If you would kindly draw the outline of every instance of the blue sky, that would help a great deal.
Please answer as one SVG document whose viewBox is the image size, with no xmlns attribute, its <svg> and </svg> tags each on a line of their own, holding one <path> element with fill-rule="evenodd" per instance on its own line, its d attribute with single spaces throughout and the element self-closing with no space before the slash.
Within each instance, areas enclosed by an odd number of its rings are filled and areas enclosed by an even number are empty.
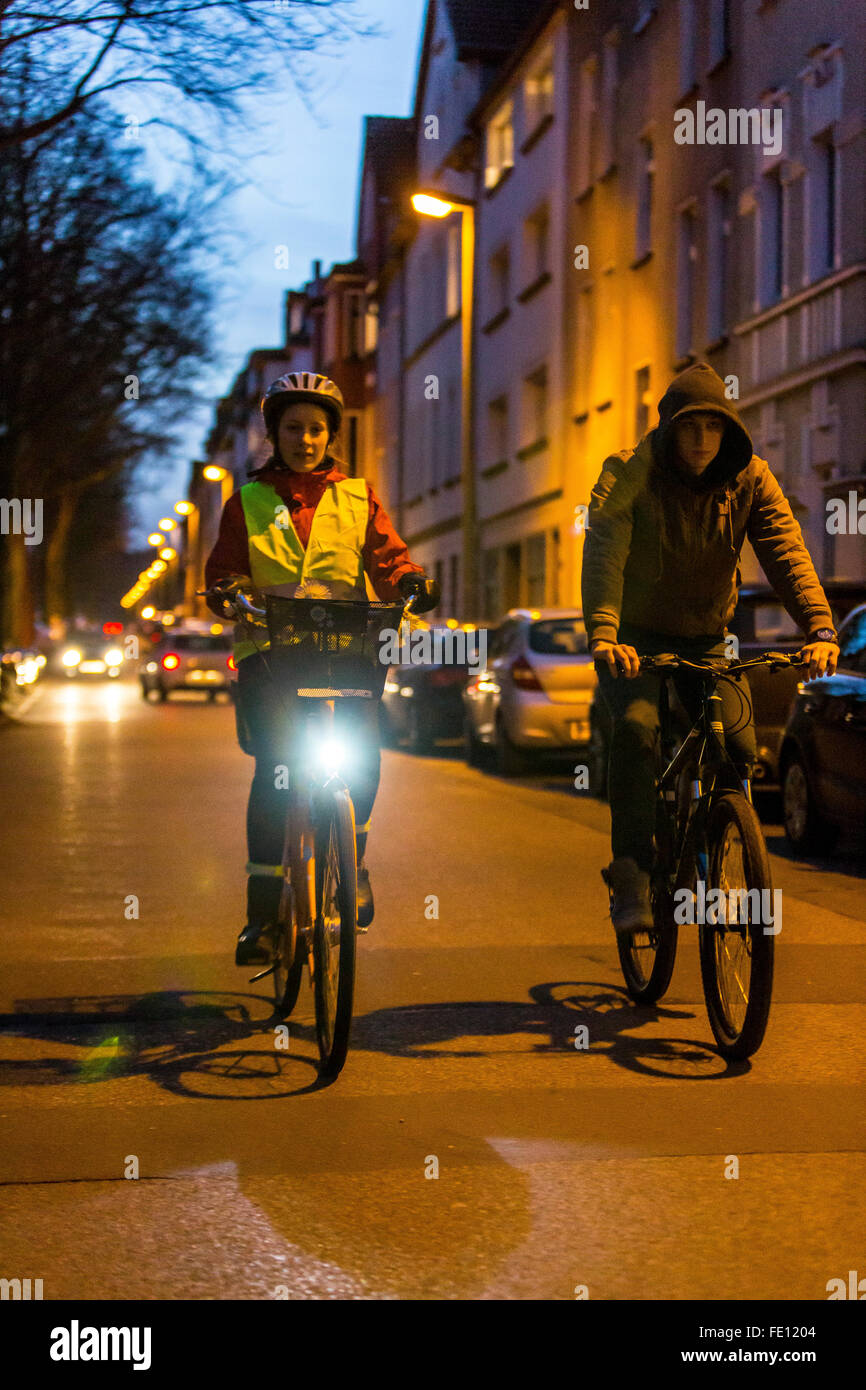
<svg viewBox="0 0 866 1390">
<path fill-rule="evenodd" d="M 231 154 L 248 168 L 250 184 L 233 195 L 226 218 L 237 235 L 238 256 L 221 277 L 222 298 L 216 338 L 217 358 L 205 378 L 206 404 L 177 430 L 176 462 L 163 485 L 137 500 L 129 540 L 131 548 L 142 548 L 152 527 L 186 492 L 190 461 L 201 454 L 215 401 L 224 393 L 252 347 L 278 345 L 281 340 L 281 311 L 284 291 L 309 279 L 313 260 L 321 258 L 325 272 L 332 262 L 351 259 L 355 252 L 354 238 L 363 117 L 368 114 L 410 115 L 426 0 L 359 0 L 358 12 L 365 20 L 380 24 L 383 37 L 349 42 L 334 56 L 311 57 L 317 81 L 311 96 L 312 113 L 293 89 L 250 108 L 256 125 L 248 142 L 249 151 L 262 151 L 248 160 L 243 140 L 235 141 Z M 274 247 L 288 246 L 289 270 L 274 268 Z"/>
</svg>

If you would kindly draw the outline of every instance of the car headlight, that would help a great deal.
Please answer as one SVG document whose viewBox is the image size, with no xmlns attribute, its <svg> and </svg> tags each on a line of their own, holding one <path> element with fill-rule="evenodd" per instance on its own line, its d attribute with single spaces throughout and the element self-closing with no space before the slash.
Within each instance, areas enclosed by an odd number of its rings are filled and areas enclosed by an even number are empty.
<svg viewBox="0 0 866 1390">
<path fill-rule="evenodd" d="M 107 664 L 111 666 L 119 666 L 123 661 L 123 653 L 120 649 L 114 648 L 107 651 L 104 658 Z"/>
<path fill-rule="evenodd" d="M 70 667 L 77 666 L 82 661 L 82 655 L 80 651 L 76 649 L 69 649 L 63 654 L 62 661 L 63 665 Z"/>
</svg>

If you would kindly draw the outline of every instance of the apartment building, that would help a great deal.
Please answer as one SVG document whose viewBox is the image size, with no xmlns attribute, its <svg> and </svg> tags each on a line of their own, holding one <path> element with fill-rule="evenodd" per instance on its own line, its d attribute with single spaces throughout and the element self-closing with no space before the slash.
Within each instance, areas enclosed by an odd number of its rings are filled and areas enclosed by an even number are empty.
<svg viewBox="0 0 866 1390">
<path fill-rule="evenodd" d="M 606 453 L 633 445 L 656 421 L 656 402 L 674 373 L 696 360 L 708 360 L 725 380 L 761 455 L 767 459 L 785 489 L 821 573 L 826 577 L 864 577 L 866 549 L 858 535 L 828 532 L 826 503 L 832 496 L 863 495 L 866 232 L 862 216 L 864 37 L 861 8 L 852 1 L 822 8 L 800 0 L 626 0 L 570 12 L 571 81 L 574 110 L 567 179 L 573 195 L 570 244 L 585 250 L 568 292 L 571 419 L 569 453 L 574 462 L 575 504 L 585 503 Z M 748 547 L 741 566 L 744 579 L 759 577 L 757 562 Z"/>
</svg>

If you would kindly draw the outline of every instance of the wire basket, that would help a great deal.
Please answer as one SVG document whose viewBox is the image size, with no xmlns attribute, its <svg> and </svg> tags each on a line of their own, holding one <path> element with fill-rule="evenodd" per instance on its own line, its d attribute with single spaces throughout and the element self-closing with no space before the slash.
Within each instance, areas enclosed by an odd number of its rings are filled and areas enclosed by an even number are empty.
<svg viewBox="0 0 866 1390">
<path fill-rule="evenodd" d="M 389 663 L 380 661 L 381 637 L 384 631 L 397 631 L 403 614 L 403 603 L 299 598 L 265 595 L 268 632 L 272 650 L 280 655 L 280 680 L 291 685 L 299 696 L 328 698 L 335 697 L 357 697 L 379 699 L 382 694 Z"/>
</svg>

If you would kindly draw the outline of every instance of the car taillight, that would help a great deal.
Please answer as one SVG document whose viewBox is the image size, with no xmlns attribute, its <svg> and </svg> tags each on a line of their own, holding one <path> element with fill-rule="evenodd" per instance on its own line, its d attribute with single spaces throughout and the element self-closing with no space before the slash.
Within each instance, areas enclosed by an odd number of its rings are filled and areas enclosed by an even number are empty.
<svg viewBox="0 0 866 1390">
<path fill-rule="evenodd" d="M 237 669 L 236 663 L 233 655 L 229 655 L 226 664 L 229 670 L 234 671 Z"/>
<path fill-rule="evenodd" d="M 539 691 L 543 689 L 532 666 L 526 658 L 521 655 L 516 658 L 511 665 L 510 672 L 514 685 L 520 689 Z"/>
<path fill-rule="evenodd" d="M 180 665 L 180 659 L 178 655 L 174 653 L 168 653 L 162 658 L 161 663 L 162 667 L 166 670 L 174 670 Z"/>
</svg>

